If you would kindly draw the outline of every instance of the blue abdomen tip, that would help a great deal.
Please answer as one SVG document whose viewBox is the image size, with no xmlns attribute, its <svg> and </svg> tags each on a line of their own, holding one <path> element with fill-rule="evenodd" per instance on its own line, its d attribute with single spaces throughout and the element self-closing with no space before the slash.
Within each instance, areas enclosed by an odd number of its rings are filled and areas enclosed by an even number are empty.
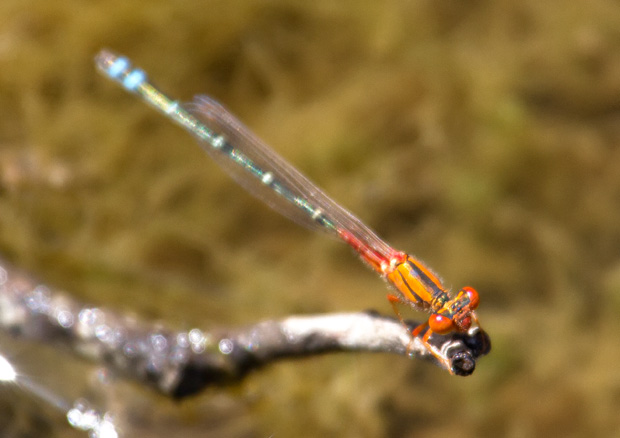
<svg viewBox="0 0 620 438">
<path fill-rule="evenodd" d="M 136 69 L 127 74 L 127 75 L 122 82 L 124 87 L 130 90 L 134 90 L 146 81 L 146 76 L 145 72 L 139 69 Z"/>
<path fill-rule="evenodd" d="M 108 67 L 107 72 L 109 76 L 116 79 L 130 67 L 130 63 L 128 59 L 123 57 L 119 57 Z"/>
</svg>

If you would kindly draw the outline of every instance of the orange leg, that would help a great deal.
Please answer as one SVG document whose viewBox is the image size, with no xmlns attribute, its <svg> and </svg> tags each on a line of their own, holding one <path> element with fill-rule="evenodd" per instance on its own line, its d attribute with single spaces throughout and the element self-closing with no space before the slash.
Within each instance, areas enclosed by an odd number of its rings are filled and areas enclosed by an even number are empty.
<svg viewBox="0 0 620 438">
<path fill-rule="evenodd" d="M 452 374 L 452 370 L 451 365 L 448 359 L 442 356 L 440 351 L 428 342 L 433 333 L 433 331 L 428 328 L 428 321 L 425 322 L 418 325 L 415 329 L 411 331 L 411 340 L 407 348 L 407 355 L 411 354 L 411 348 L 415 338 L 420 336 L 420 334 L 427 330 L 422 337 L 421 340 L 426 349 Z M 395 313 L 403 325 L 408 328 L 397 306 L 399 304 L 406 304 L 405 300 L 399 296 L 388 294 L 387 297 Z"/>
<path fill-rule="evenodd" d="M 473 310 L 471 313 L 471 315 L 472 319 L 475 324 L 479 327 L 480 327 L 480 324 L 477 315 Z"/>
<path fill-rule="evenodd" d="M 405 303 L 404 299 L 398 296 L 390 294 L 389 295 L 388 293 L 387 298 L 391 305 L 395 314 L 396 314 L 400 322 L 404 324 L 404 320 L 397 306 L 397 304 L 405 304 Z"/>
<path fill-rule="evenodd" d="M 432 330 L 428 329 L 426 333 L 422 336 L 422 342 L 427 349 L 450 373 L 450 374 L 454 374 L 449 360 L 441 354 L 441 352 L 434 346 L 429 343 L 429 339 L 433 332 Z M 414 330 L 414 332 L 417 331 L 419 327 Z"/>
<path fill-rule="evenodd" d="M 407 302 L 402 298 L 396 295 L 388 294 L 387 296 L 388 300 L 392 306 L 394 312 L 404 327 L 408 329 L 409 328 L 405 322 L 402 316 L 398 307 L 398 304 L 406 304 Z M 415 338 L 419 336 L 422 331 L 428 326 L 428 322 L 424 322 L 416 327 L 411 333 L 411 339 L 407 347 L 406 352 L 408 356 L 411 354 L 412 345 Z"/>
</svg>

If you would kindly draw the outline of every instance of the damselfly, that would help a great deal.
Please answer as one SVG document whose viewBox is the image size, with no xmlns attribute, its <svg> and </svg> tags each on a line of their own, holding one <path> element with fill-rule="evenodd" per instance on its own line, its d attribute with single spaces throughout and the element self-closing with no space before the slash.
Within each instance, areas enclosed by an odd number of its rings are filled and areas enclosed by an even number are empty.
<svg viewBox="0 0 620 438">
<path fill-rule="evenodd" d="M 452 372 L 451 368 L 443 356 L 428 342 L 433 333 L 444 334 L 454 331 L 465 332 L 478 322 L 475 311 L 479 302 L 478 292 L 470 287 L 465 287 L 453 298 L 437 276 L 419 260 L 404 252 L 394 249 L 380 238 L 357 218 L 330 198 L 320 189 L 264 143 L 223 107 L 211 98 L 202 96 L 196 97 L 192 104 L 183 105 L 171 99 L 152 85 L 142 70 L 132 68 L 128 59 L 104 50 L 97 55 L 96 64 L 105 75 L 119 82 L 128 90 L 139 95 L 142 99 L 196 136 L 201 146 L 214 160 L 220 164 L 246 189 L 283 214 L 311 228 L 320 230 L 338 238 L 352 247 L 369 266 L 376 271 L 395 288 L 398 294 L 389 294 L 388 298 L 398 316 L 402 320 L 396 305 L 401 303 L 432 314 L 427 321 L 413 330 L 412 336 L 422 336 L 422 340 L 428 350 Z"/>
</svg>

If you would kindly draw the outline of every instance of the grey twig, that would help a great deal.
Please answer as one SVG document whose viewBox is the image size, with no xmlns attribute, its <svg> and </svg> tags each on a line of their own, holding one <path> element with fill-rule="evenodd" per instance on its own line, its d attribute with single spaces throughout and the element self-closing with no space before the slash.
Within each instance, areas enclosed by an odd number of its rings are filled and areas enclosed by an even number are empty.
<svg viewBox="0 0 620 438">
<path fill-rule="evenodd" d="M 40 341 L 53 342 L 67 346 L 73 351 L 100 363 L 104 363 L 116 371 L 150 385 L 168 395 L 179 398 L 196 393 L 210 385 L 226 383 L 240 379 L 250 371 L 280 359 L 304 357 L 329 352 L 363 351 L 392 353 L 427 359 L 441 365 L 422 343 L 420 338 L 411 338 L 411 329 L 418 324 L 412 322 L 408 328 L 398 321 L 372 312 L 301 316 L 294 316 L 279 320 L 269 320 L 241 328 L 212 330 L 208 333 L 196 328 L 185 331 L 176 331 L 159 324 L 152 324 L 111 311 L 83 305 L 70 297 L 37 282 L 31 277 L 0 261 L 0 327 L 12 334 Z M 475 328 L 464 334 L 453 333 L 444 336 L 432 335 L 431 343 L 450 364 L 452 374 L 468 375 L 473 372 L 477 358 L 490 351 L 490 340 L 483 330 Z"/>
</svg>

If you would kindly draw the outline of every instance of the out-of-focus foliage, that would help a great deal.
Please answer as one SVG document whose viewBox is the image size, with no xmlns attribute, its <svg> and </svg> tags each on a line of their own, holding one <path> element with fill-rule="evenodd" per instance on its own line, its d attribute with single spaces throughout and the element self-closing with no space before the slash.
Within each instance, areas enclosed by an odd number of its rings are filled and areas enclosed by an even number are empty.
<svg viewBox="0 0 620 438">
<path fill-rule="evenodd" d="M 331 356 L 316 360 L 282 364 L 253 376 L 237 387 L 215 390 L 179 406 L 143 389 L 125 388 L 113 402 L 145 418 L 140 436 L 211 436 L 219 431 L 221 436 L 613 436 L 620 433 L 620 383 L 618 379 L 620 286 L 620 9 L 614 0 L 570 1 L 312 1 L 53 1 L 2 0 L 0 8 L 0 253 L 11 261 L 85 300 L 185 327 L 240 323 L 289 314 L 373 308 L 389 313 L 384 285 L 341 244 L 293 225 L 244 193 L 180 130 L 96 73 L 91 59 L 102 46 L 127 54 L 168 93 L 189 101 L 194 94 L 207 93 L 221 101 L 281 153 L 398 248 L 412 252 L 432 265 L 454 289 L 469 283 L 481 292 L 480 319 L 493 339 L 493 349 L 470 378 L 458 379 L 426 364 L 385 356 Z M 40 436 L 65 436 L 69 426 L 15 389 L 1 389 L 0 416 L 10 430 L 37 430 Z M 39 349 L 31 344 L 18 353 L 24 366 L 39 360 Z M 51 366 L 82 367 L 61 351 L 47 361 Z M 54 388 L 71 387 L 72 372 L 59 376 Z"/>
</svg>

